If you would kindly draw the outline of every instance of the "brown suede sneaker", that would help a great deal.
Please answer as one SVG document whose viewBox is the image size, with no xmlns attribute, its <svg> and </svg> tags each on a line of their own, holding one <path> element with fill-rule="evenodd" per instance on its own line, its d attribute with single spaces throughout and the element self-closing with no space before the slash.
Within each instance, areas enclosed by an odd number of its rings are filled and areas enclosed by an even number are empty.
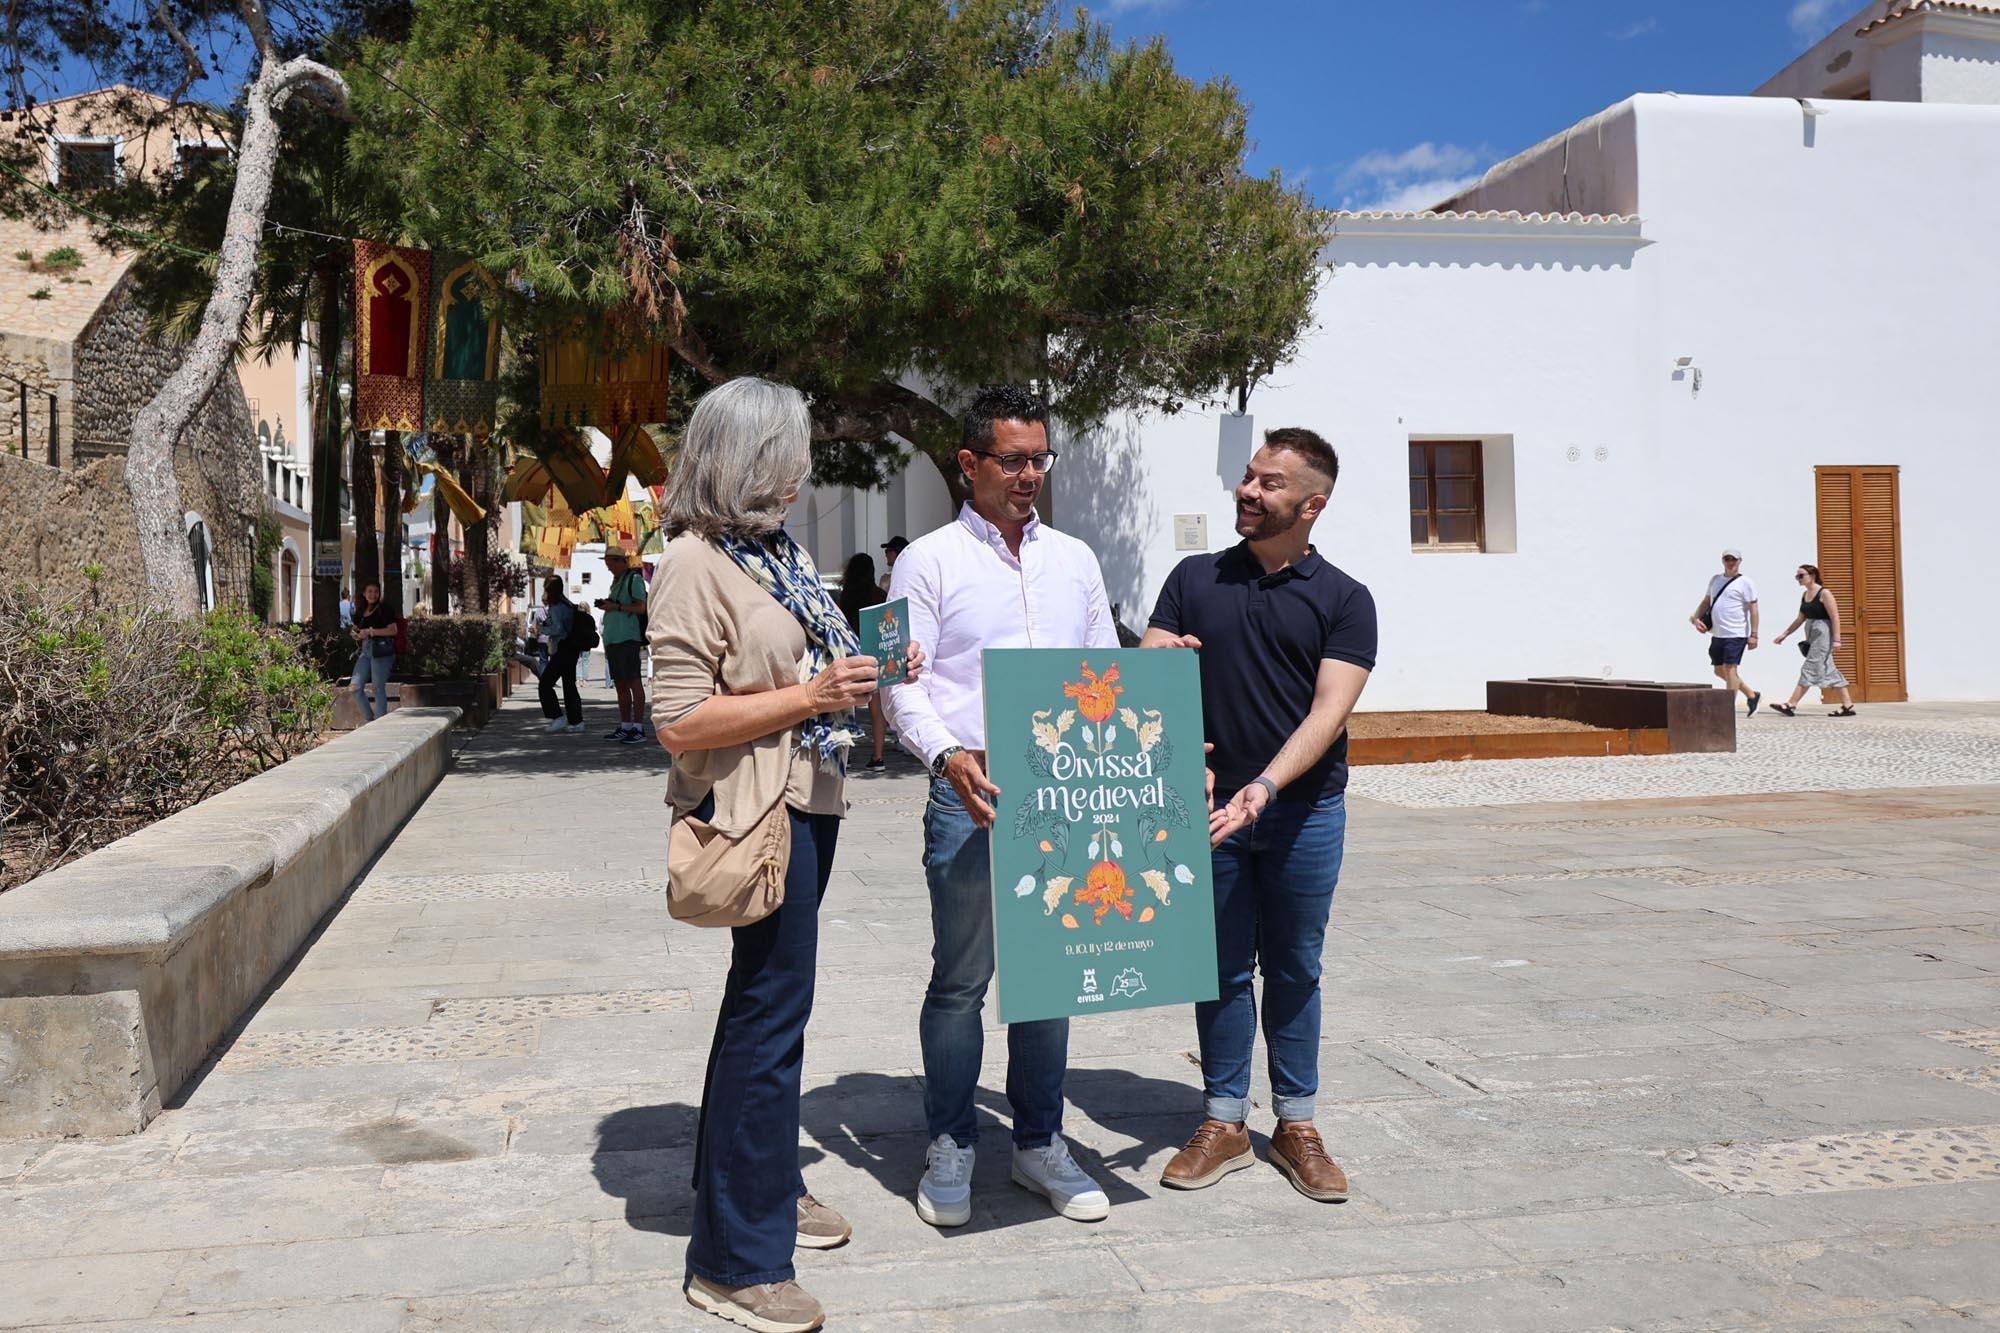
<svg viewBox="0 0 2000 1333">
<path fill-rule="evenodd" d="M 809 1333 L 822 1327 L 825 1315 L 820 1304 L 792 1280 L 727 1289 L 698 1276 L 690 1276 L 684 1294 L 691 1305 L 760 1333 Z"/>
<path fill-rule="evenodd" d="M 1206 1119 L 1189 1141 L 1171 1160 L 1163 1171 L 1161 1183 L 1170 1188 L 1192 1190 L 1210 1186 L 1229 1173 L 1253 1165 L 1255 1158 L 1245 1124 Z"/>
<path fill-rule="evenodd" d="M 1290 1181 L 1299 1192 L 1316 1201 L 1332 1203 L 1346 1201 L 1348 1197 L 1348 1181 L 1343 1171 L 1327 1154 L 1316 1127 L 1309 1121 L 1280 1121 L 1271 1139 L 1270 1160 Z"/>
<path fill-rule="evenodd" d="M 814 1249 L 833 1249 L 843 1244 L 852 1236 L 852 1226 L 843 1216 L 807 1193 L 798 1199 L 796 1245 L 801 1248 Z"/>
</svg>

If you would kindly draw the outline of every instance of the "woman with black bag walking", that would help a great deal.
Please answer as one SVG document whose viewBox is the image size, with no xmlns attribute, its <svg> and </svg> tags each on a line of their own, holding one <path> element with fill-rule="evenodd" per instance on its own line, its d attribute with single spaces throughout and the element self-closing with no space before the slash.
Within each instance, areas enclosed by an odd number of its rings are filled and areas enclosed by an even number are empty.
<svg viewBox="0 0 2000 1333">
<path fill-rule="evenodd" d="M 1841 706 L 1830 717 L 1856 717 L 1846 679 L 1832 660 L 1832 652 L 1842 646 L 1840 612 L 1834 594 L 1822 586 L 1820 569 L 1813 564 L 1800 565 L 1795 577 L 1803 589 L 1798 617 L 1775 639 L 1779 644 L 1803 626 L 1806 632 L 1799 645 L 1804 661 L 1797 686 L 1786 703 L 1773 705 L 1773 712 L 1795 718 L 1798 704 L 1810 687 L 1834 691 Z"/>
</svg>

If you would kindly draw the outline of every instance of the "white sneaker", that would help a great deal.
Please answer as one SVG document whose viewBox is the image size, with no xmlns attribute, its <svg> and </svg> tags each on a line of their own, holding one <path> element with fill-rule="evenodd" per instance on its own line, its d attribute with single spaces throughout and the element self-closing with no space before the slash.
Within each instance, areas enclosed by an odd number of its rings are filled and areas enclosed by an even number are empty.
<svg viewBox="0 0 2000 1333">
<path fill-rule="evenodd" d="M 586 730 L 586 724 L 581 722 L 569 725 L 567 725 L 562 729 L 568 733 L 580 733 Z"/>
<path fill-rule="evenodd" d="M 545 726 L 545 732 L 552 734 L 565 732 L 569 730 L 568 724 L 563 717 L 559 716 L 548 721 Z"/>
<path fill-rule="evenodd" d="M 1100 1221 L 1108 1216 L 1109 1207 L 1107 1195 L 1074 1161 L 1065 1142 L 1059 1136 L 1043 1147 L 1031 1149 L 1014 1147 L 1011 1175 L 1015 1184 L 1046 1197 L 1058 1215 L 1077 1221 Z"/>
<path fill-rule="evenodd" d="M 919 1216 L 927 1223 L 941 1227 L 962 1226 L 971 1219 L 970 1180 L 976 1152 L 972 1147 L 959 1147 L 950 1134 L 939 1135 L 927 1148 L 927 1169 L 920 1183 L 917 1204 Z"/>
</svg>

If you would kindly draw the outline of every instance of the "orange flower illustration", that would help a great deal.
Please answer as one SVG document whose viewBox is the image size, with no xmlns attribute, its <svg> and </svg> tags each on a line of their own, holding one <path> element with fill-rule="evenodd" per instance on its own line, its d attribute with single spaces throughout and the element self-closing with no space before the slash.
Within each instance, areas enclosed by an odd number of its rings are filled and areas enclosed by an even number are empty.
<svg viewBox="0 0 2000 1333">
<path fill-rule="evenodd" d="M 1129 922 L 1133 914 L 1131 891 L 1120 865 L 1111 861 L 1100 861 L 1091 867 L 1088 873 L 1085 887 L 1076 891 L 1075 900 L 1079 906 L 1094 907 L 1093 924 L 1102 924 L 1107 914 L 1114 910 Z"/>
<path fill-rule="evenodd" d="M 1116 696 L 1123 693 L 1123 687 L 1116 684 L 1119 678 L 1119 668 L 1115 664 L 1100 677 L 1085 662 L 1080 665 L 1082 680 L 1064 684 L 1065 697 L 1075 700 L 1082 716 L 1092 723 L 1101 723 L 1111 717 L 1117 708 Z"/>
</svg>

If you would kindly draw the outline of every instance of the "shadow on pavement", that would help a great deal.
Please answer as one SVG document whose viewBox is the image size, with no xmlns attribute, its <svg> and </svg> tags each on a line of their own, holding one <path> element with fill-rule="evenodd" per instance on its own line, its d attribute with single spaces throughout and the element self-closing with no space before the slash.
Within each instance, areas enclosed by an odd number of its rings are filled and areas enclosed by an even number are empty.
<svg viewBox="0 0 2000 1333">
<path fill-rule="evenodd" d="M 605 1116 L 597 1126 L 598 1142 L 592 1157 L 593 1173 L 605 1194 L 624 1200 L 626 1223 L 636 1230 L 684 1237 L 690 1235 L 695 1137 L 700 1108 L 678 1102 L 625 1108 Z M 815 1148 L 801 1147 L 801 1170 L 821 1160 L 825 1155 Z"/>
<path fill-rule="evenodd" d="M 834 1157 L 872 1176 L 886 1193 L 912 1200 L 924 1168 L 925 1133 L 922 1077 L 861 1072 L 840 1075 L 833 1083 L 808 1090 L 802 1099 L 802 1131 Z M 1100 1183 L 1114 1206 L 1150 1196 L 1123 1175 L 1144 1166 L 1161 1146 L 1179 1146 L 1198 1119 L 1198 1094 L 1188 1086 L 1113 1069 L 1072 1069 L 1064 1086 L 1072 1113 L 1080 1111 L 1101 1126 L 1139 1141 L 1107 1155 L 1068 1136 L 1076 1161 Z M 1048 1219 L 1049 1210 L 1045 1200 L 1011 1184 L 1008 1108 L 1004 1094 L 983 1088 L 977 1094 L 979 1139 L 973 1220 L 942 1234 L 967 1235 Z"/>
</svg>

